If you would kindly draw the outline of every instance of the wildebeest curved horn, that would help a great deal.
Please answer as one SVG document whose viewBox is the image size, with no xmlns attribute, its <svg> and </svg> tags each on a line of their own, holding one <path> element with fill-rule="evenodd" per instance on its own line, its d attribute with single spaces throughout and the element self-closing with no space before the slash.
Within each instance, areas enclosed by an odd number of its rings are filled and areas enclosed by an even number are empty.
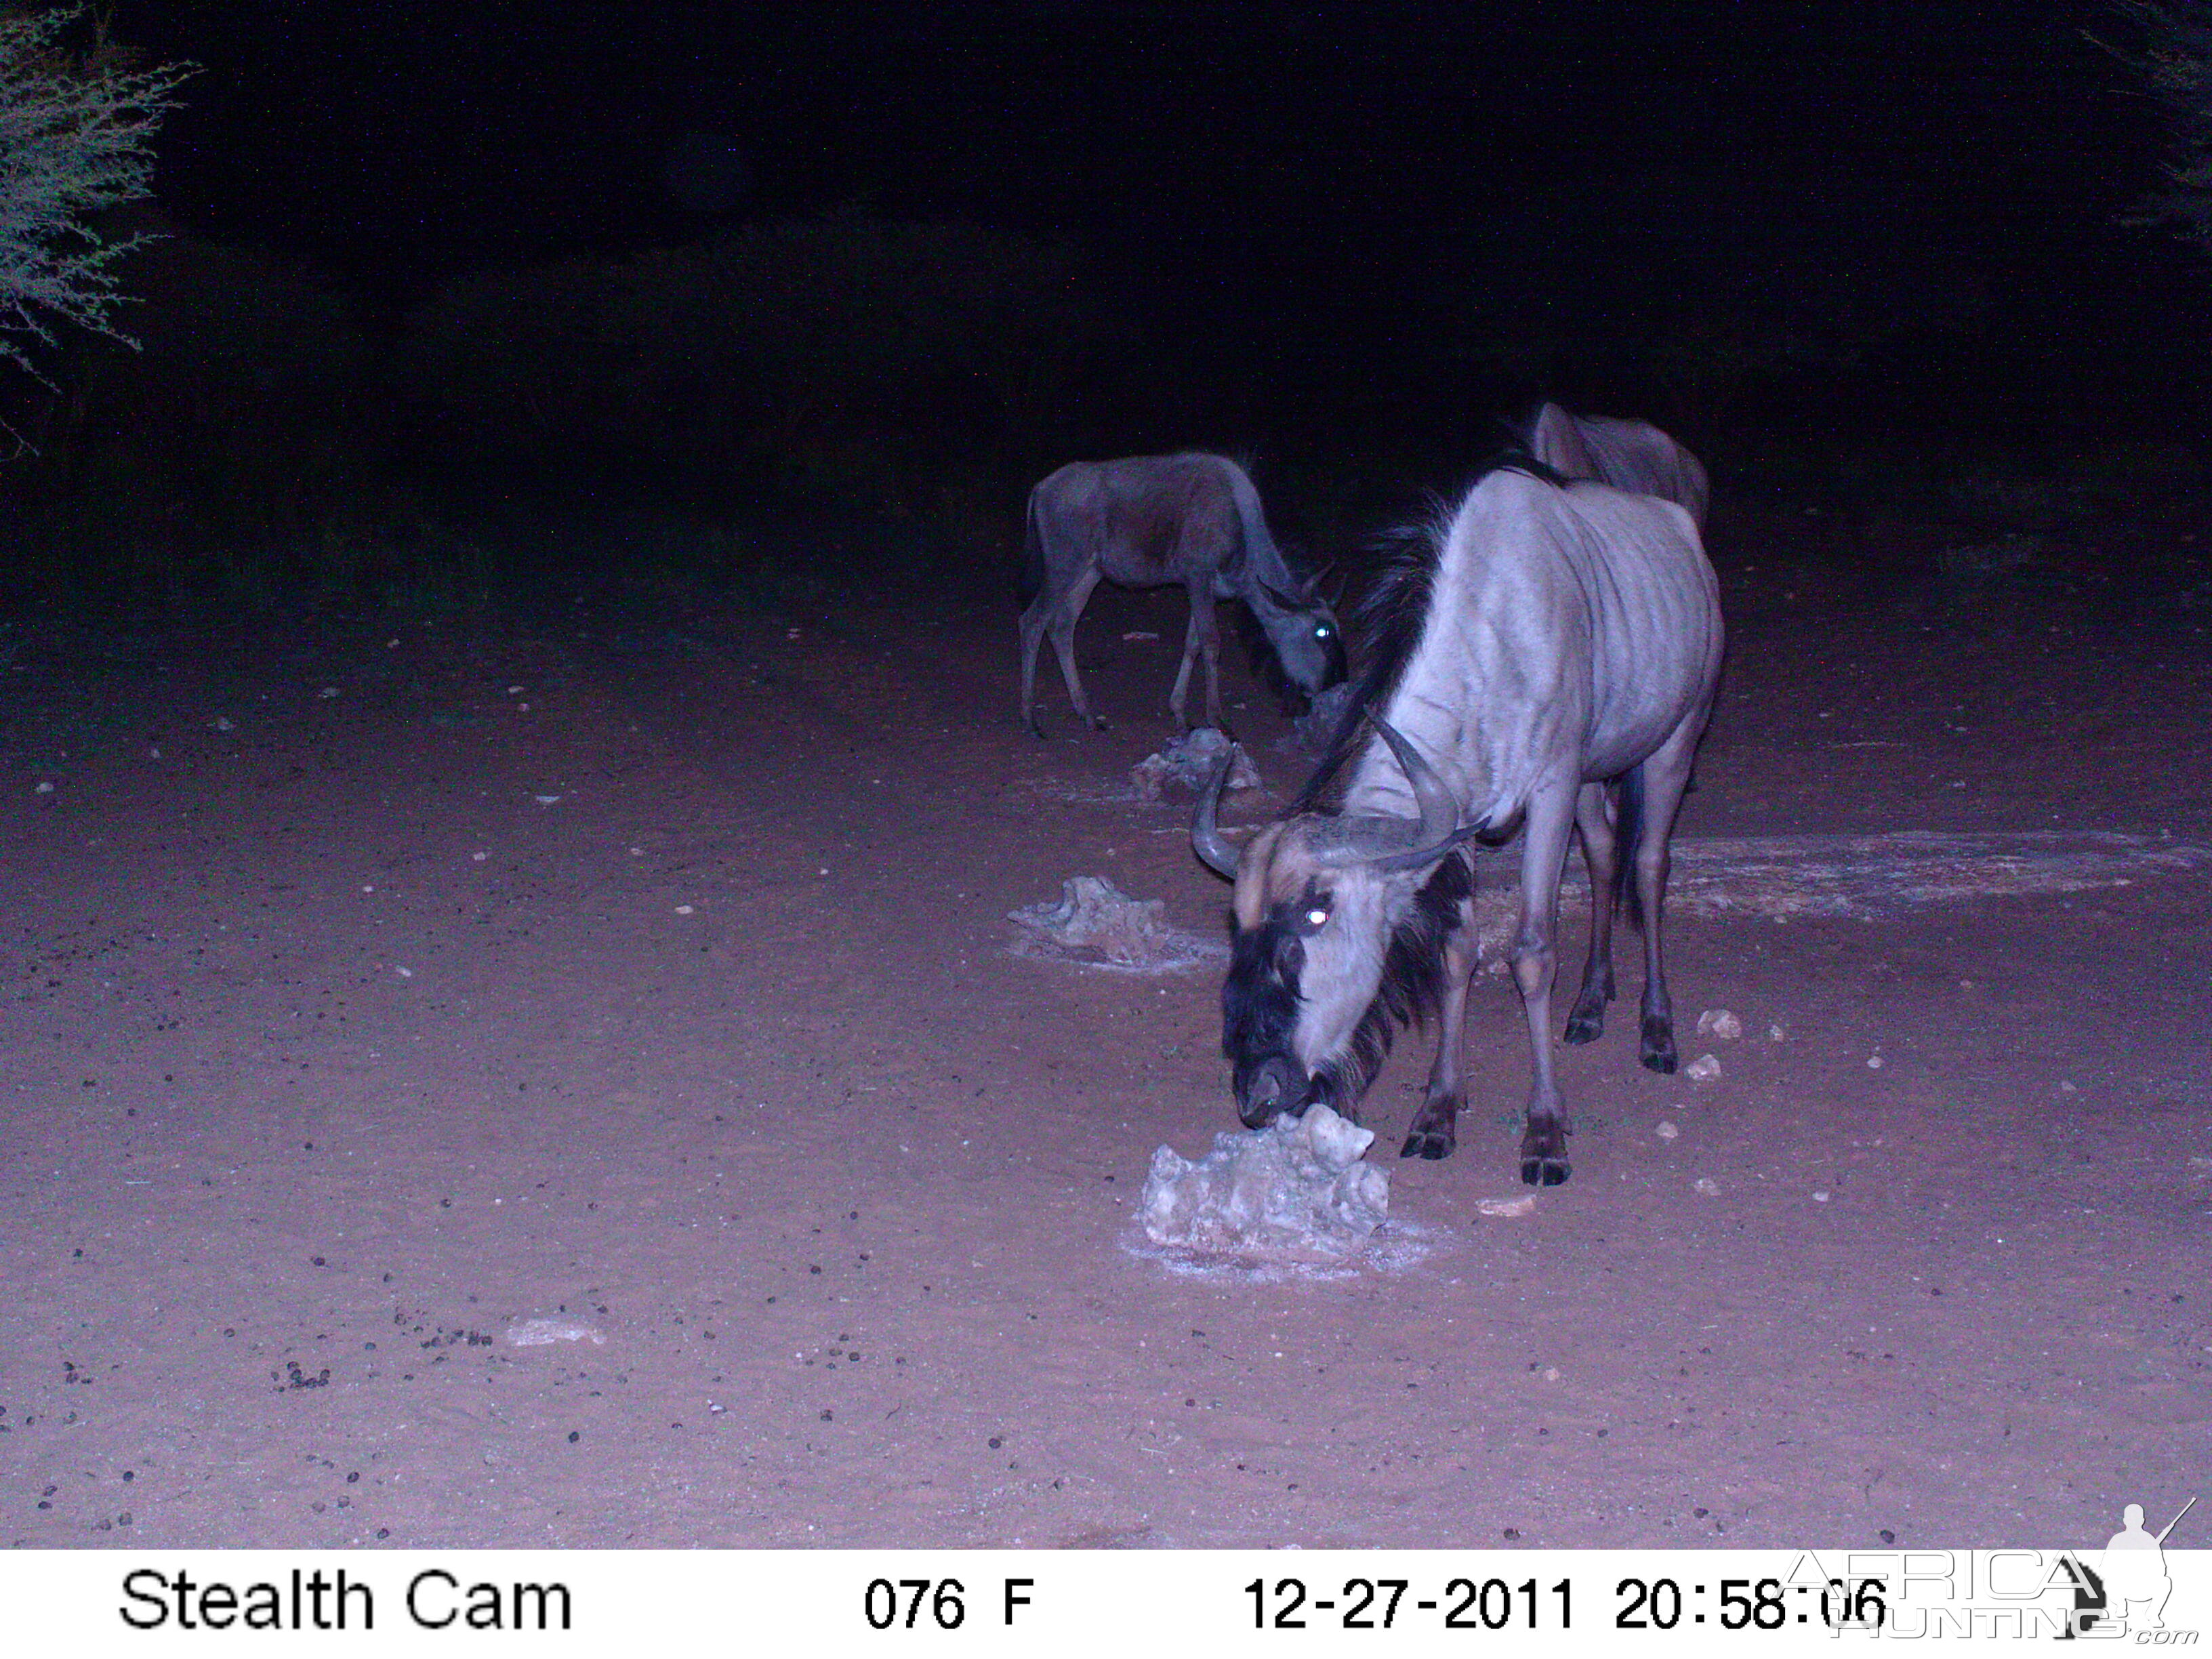
<svg viewBox="0 0 2212 1659">
<path fill-rule="evenodd" d="M 1370 860 L 1376 868 L 1389 871 L 1415 868 L 1435 862 L 1469 835 L 1460 824 L 1460 805 L 1447 785 L 1403 735 L 1381 717 L 1371 714 L 1368 716 L 1403 769 L 1420 811 L 1420 820 L 1411 837 L 1412 846 L 1405 851 L 1383 855 Z"/>
<path fill-rule="evenodd" d="M 1314 603 L 1310 595 L 1303 596 L 1279 589 L 1262 580 L 1256 584 L 1277 606 L 1285 611 L 1297 611 L 1310 610 Z"/>
<path fill-rule="evenodd" d="M 1239 864 L 1239 849 L 1219 834 L 1216 821 L 1218 805 L 1237 756 L 1237 747 L 1232 744 L 1201 793 L 1195 812 L 1192 831 L 1193 847 L 1202 861 L 1219 876 L 1234 882 Z"/>
</svg>

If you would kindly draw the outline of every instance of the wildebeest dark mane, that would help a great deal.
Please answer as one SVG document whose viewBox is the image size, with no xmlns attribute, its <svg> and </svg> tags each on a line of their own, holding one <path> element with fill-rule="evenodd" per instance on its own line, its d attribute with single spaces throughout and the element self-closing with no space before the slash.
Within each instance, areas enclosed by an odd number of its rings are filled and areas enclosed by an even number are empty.
<svg viewBox="0 0 2212 1659">
<path fill-rule="evenodd" d="M 1413 906 L 1392 934 L 1377 990 L 1343 1053 L 1322 1072 L 1318 1080 L 1334 1109 L 1349 1117 L 1388 1054 L 1397 1027 L 1425 1023 L 1437 1014 L 1447 988 L 1444 945 L 1461 921 L 1461 908 L 1474 889 L 1474 875 L 1464 853 L 1447 854 L 1417 893 Z"/>
<path fill-rule="evenodd" d="M 1352 615 L 1363 669 L 1325 753 L 1290 808 L 1291 814 L 1322 810 L 1330 787 L 1362 745 L 1367 711 L 1382 707 L 1396 687 L 1419 641 L 1429 612 L 1434 577 L 1456 505 L 1475 484 L 1501 470 L 1520 472 L 1565 489 L 1571 481 L 1518 446 L 1504 448 L 1487 459 L 1454 498 L 1431 497 L 1425 512 L 1411 524 L 1384 532 L 1375 544 L 1382 562 L 1379 575 Z"/>
</svg>

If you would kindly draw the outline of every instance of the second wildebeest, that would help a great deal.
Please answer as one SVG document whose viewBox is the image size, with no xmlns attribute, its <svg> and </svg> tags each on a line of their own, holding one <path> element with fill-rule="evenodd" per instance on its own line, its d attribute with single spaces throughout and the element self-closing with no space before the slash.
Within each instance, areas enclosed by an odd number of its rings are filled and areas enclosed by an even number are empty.
<svg viewBox="0 0 2212 1659">
<path fill-rule="evenodd" d="M 1707 512 L 1709 489 L 1707 472 L 1696 456 L 1666 432 L 1643 420 L 1576 415 L 1556 403 L 1546 402 L 1521 424 L 1517 434 L 1530 454 L 1568 478 L 1593 480 L 1618 489 L 1674 501 L 1688 512 L 1702 534 Z"/>
<path fill-rule="evenodd" d="M 1387 578 L 1372 605 L 1382 638 L 1361 686 L 1371 735 L 1354 718 L 1289 814 L 1237 849 L 1215 826 L 1224 773 L 1217 773 L 1194 818 L 1193 844 L 1209 866 L 1233 880 L 1232 960 L 1223 988 L 1224 1036 L 1241 1118 L 1253 1127 L 1321 1100 L 1349 1116 L 1381 1066 L 1395 1024 L 1432 1015 L 1441 1026 L 1435 1062 L 1401 1154 L 1438 1159 L 1452 1152 L 1463 1097 L 1465 1006 L 1477 950 L 1466 840 L 1522 831 L 1520 919 L 1510 963 L 1526 1014 L 1534 1065 L 1520 1167 L 1529 1184 L 1559 1184 L 1571 1172 L 1550 1037 L 1559 884 L 1570 839 L 1579 830 L 1590 871 L 1594 911 L 1589 960 L 1565 1033 L 1571 1042 L 1595 1039 L 1613 989 L 1609 937 L 1618 879 L 1645 941 L 1640 1048 L 1644 1066 L 1670 1073 L 1677 1062 L 1659 946 L 1669 835 L 1715 693 L 1723 641 L 1716 580 L 1688 513 L 1672 501 L 1565 479 L 1523 455 L 1493 465 L 1421 549 Z M 1352 766 L 1338 811 L 1316 806 L 1334 771 Z"/>
<path fill-rule="evenodd" d="M 1034 708 L 1034 680 L 1040 641 L 1049 633 L 1076 714 L 1085 725 L 1102 729 L 1081 684 L 1073 650 L 1075 625 L 1101 579 L 1131 586 L 1183 586 L 1190 601 L 1187 635 L 1169 706 L 1179 726 L 1188 728 L 1185 703 L 1194 660 L 1202 654 L 1206 669 L 1206 722 L 1221 727 L 1215 603 L 1241 599 L 1253 614 L 1258 647 L 1273 654 L 1285 688 L 1306 700 L 1346 678 L 1346 660 L 1336 620 L 1313 580 L 1295 577 L 1266 525 L 1257 491 L 1243 469 L 1220 455 L 1188 453 L 1064 465 L 1036 485 L 1030 494 L 1021 595 L 1028 603 L 1020 621 L 1022 720 L 1040 732 Z"/>
</svg>

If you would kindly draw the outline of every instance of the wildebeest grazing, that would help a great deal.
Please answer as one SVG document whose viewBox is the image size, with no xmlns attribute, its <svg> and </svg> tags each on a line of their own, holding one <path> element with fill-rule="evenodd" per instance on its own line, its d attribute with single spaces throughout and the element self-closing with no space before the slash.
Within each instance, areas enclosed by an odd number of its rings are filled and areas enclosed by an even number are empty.
<svg viewBox="0 0 2212 1659">
<path fill-rule="evenodd" d="M 1234 884 L 1231 963 L 1223 988 L 1224 1036 L 1241 1118 L 1253 1127 L 1322 1099 L 1351 1116 L 1387 1053 L 1395 1024 L 1434 1015 L 1440 1025 L 1437 1054 L 1401 1155 L 1440 1158 L 1452 1152 L 1463 1095 L 1464 1011 L 1477 948 L 1465 841 L 1522 830 L 1520 920 L 1510 963 L 1527 1015 L 1534 1065 L 1520 1161 L 1524 1182 L 1558 1185 L 1571 1173 L 1549 1036 L 1559 887 L 1570 836 L 1579 829 L 1591 877 L 1593 914 L 1589 960 L 1565 1032 L 1569 1042 L 1595 1039 L 1613 989 L 1609 934 L 1617 893 L 1644 933 L 1646 980 L 1641 1006 L 1641 1060 L 1651 1070 L 1672 1073 L 1677 1061 L 1661 957 L 1661 920 L 1671 830 L 1712 704 L 1723 645 L 1717 582 L 1688 513 L 1674 502 L 1563 477 L 1522 455 L 1492 464 L 1422 549 L 1389 575 L 1370 606 L 1382 638 L 1361 684 L 1372 736 L 1352 721 L 1287 817 L 1261 830 L 1240 853 L 1216 828 L 1220 774 L 1201 798 L 1192 831 L 1198 854 Z M 1357 755 L 1337 811 L 1316 807 L 1333 774 Z"/>
<path fill-rule="evenodd" d="M 1570 479 L 1594 480 L 1618 489 L 1674 501 L 1687 510 L 1702 534 L 1707 511 L 1709 491 L 1706 471 L 1695 455 L 1660 428 L 1641 420 L 1575 415 L 1556 403 L 1546 402 L 1529 416 L 1517 434 L 1530 454 Z"/>
<path fill-rule="evenodd" d="M 1187 637 L 1169 706 L 1179 726 L 1188 729 L 1185 702 L 1194 659 L 1202 653 L 1206 670 L 1206 723 L 1221 727 L 1215 603 L 1240 599 L 1249 607 L 1288 688 L 1308 699 L 1346 678 L 1346 660 L 1336 620 L 1312 580 L 1295 578 L 1267 526 L 1256 490 L 1243 468 L 1218 455 L 1189 453 L 1064 465 L 1034 487 L 1029 497 L 1021 596 L 1029 602 L 1021 619 L 1021 718 L 1035 732 L 1034 681 L 1040 641 L 1049 632 L 1077 717 L 1095 729 L 1103 729 L 1082 687 L 1073 653 L 1074 626 L 1101 578 L 1131 586 L 1183 585 L 1190 600 Z"/>
</svg>

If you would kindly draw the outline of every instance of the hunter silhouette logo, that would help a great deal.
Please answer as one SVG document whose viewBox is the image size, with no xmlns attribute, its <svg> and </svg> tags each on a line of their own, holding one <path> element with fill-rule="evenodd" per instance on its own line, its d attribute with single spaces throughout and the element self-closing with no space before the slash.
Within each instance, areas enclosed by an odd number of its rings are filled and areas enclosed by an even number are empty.
<svg viewBox="0 0 2212 1659">
<path fill-rule="evenodd" d="M 2108 1540 L 2098 1566 L 2093 1569 L 2075 1557 L 2069 1557 L 2064 1565 L 2075 1585 L 2075 1610 L 2066 1640 L 2104 1625 L 2095 1634 L 2106 1637 L 2165 1630 L 2162 1614 L 2172 1587 L 2161 1548 L 2165 1540 L 2197 1500 L 2193 1495 L 2166 1526 L 2154 1535 L 2145 1529 L 2142 1507 L 2130 1503 L 2123 1510 L 2123 1528 Z"/>
<path fill-rule="evenodd" d="M 2142 1528 L 2143 1511 L 2140 1504 L 2127 1504 L 2123 1514 L 2123 1529 L 2108 1541 L 2104 1554 L 2102 1574 L 2112 1614 L 2125 1627 L 2135 1630 L 2163 1630 L 2161 1613 L 2172 1588 L 2161 1551 L 2165 1540 L 2197 1500 L 2193 1496 L 2171 1522 L 2154 1536 Z"/>
</svg>

